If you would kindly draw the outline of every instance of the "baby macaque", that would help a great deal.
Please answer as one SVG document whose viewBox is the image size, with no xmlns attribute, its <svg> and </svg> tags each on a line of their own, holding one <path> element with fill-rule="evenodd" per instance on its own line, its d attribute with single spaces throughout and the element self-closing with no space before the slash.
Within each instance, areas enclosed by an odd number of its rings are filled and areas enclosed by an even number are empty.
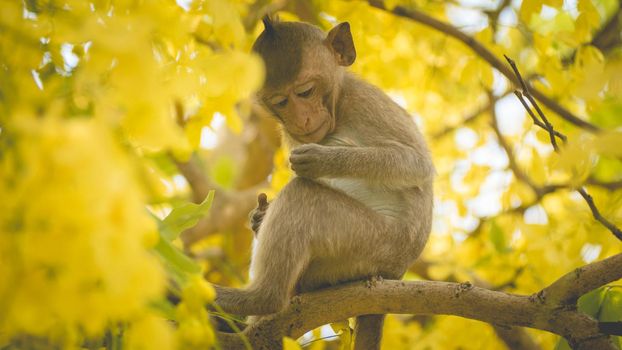
<svg viewBox="0 0 622 350">
<path fill-rule="evenodd" d="M 423 250 L 431 228 L 433 196 L 432 184 L 434 169 L 428 148 L 412 117 L 380 90 L 346 71 L 346 67 L 354 63 L 356 52 L 348 23 L 341 23 L 327 33 L 310 24 L 294 22 L 280 22 L 266 18 L 264 24 L 265 28 L 252 48 L 264 59 L 268 78 L 257 97 L 282 125 L 284 139 L 292 149 L 289 160 L 297 176 L 290 181 L 270 204 L 262 196 L 252 219 L 252 228 L 258 234 L 252 257 L 250 283 L 243 289 L 216 286 L 217 294 L 216 302 L 227 312 L 243 315 L 264 315 L 280 311 L 293 295 L 341 283 L 378 276 L 398 280 Z M 379 349 L 384 315 L 362 315 L 356 319 L 355 349 Z"/>
</svg>

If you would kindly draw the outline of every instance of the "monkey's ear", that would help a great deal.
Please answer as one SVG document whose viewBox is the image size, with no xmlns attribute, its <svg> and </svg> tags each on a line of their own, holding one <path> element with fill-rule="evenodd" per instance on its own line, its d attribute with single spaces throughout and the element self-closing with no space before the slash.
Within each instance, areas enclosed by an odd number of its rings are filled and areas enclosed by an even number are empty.
<svg viewBox="0 0 622 350">
<path fill-rule="evenodd" d="M 279 22 L 278 16 L 274 15 L 276 16 L 265 15 L 262 19 L 262 21 L 264 25 L 264 30 L 267 34 L 271 35 L 275 33 L 274 25 Z"/>
<path fill-rule="evenodd" d="M 336 55 L 338 64 L 344 66 L 348 66 L 354 63 L 356 56 L 356 52 L 352 36 L 350 30 L 350 26 L 348 22 L 343 22 L 331 29 L 325 40 L 326 43 Z"/>
</svg>

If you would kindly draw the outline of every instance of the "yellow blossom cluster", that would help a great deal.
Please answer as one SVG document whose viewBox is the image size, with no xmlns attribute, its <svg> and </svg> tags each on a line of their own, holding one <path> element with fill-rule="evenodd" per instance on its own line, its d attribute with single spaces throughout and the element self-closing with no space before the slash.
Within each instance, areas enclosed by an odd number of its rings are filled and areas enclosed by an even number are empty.
<svg viewBox="0 0 622 350">
<path fill-rule="evenodd" d="M 0 0 L 0 173 L 0 346 L 31 348 L 35 346 L 69 348 L 84 346 L 115 348 L 114 341 L 130 349 L 165 349 L 213 346 L 214 336 L 204 306 L 215 297 L 211 286 L 201 278 L 198 266 L 170 243 L 146 208 L 154 202 L 168 200 L 149 191 L 161 179 L 144 169 L 151 156 L 186 158 L 198 147 L 200 134 L 215 112 L 222 114 L 230 127 L 239 131 L 249 108 L 249 97 L 261 84 L 264 70 L 259 58 L 249 52 L 252 28 L 241 20 L 248 10 L 247 1 L 99 0 Z M 182 302 L 175 309 L 165 298 L 167 275 L 180 286 Z M 174 279 L 185 273 L 183 284 Z"/>
<path fill-rule="evenodd" d="M 23 115 L 2 129 L 4 141 L 0 159 L 0 193 L 6 200 L 0 201 L 0 296 L 0 344 L 23 334 L 45 337 L 56 343 L 65 344 L 75 343 L 82 336 L 100 336 L 111 323 L 129 319 L 144 311 L 150 301 L 162 293 L 164 285 L 163 270 L 154 255 L 147 250 L 157 242 L 157 227 L 144 208 L 145 199 L 133 167 L 123 149 L 118 146 L 114 136 L 96 120 L 84 119 L 37 118 Z"/>
<path fill-rule="evenodd" d="M 212 286 L 205 281 L 200 275 L 194 275 L 189 281 L 182 291 L 182 301 L 176 306 L 176 317 L 179 323 L 177 335 L 178 349 L 189 349 L 208 348 L 214 344 L 215 338 L 213 331 L 211 327 L 209 317 L 204 305 L 213 301 L 215 297 L 215 292 Z"/>
</svg>

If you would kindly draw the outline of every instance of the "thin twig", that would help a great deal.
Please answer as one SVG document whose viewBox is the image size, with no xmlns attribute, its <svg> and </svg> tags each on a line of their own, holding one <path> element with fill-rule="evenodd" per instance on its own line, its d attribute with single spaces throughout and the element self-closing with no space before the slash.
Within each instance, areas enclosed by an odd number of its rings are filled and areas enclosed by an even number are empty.
<svg viewBox="0 0 622 350">
<path fill-rule="evenodd" d="M 528 113 L 535 125 L 536 125 L 548 131 L 548 127 L 535 115 L 525 100 L 523 95 L 520 91 L 516 90 L 514 93 Z M 567 137 L 563 134 L 555 130 L 551 130 L 554 135 L 561 139 L 564 143 L 567 141 Z M 552 138 L 552 143 L 556 141 Z M 555 142 L 554 147 L 555 149 L 556 144 Z"/>
<path fill-rule="evenodd" d="M 583 187 L 576 189 L 584 199 L 588 205 L 595 219 L 598 221 L 616 236 L 620 240 L 622 240 L 622 232 L 619 228 L 602 216 L 599 210 L 595 204 L 592 197 L 589 195 Z"/>
<path fill-rule="evenodd" d="M 508 56 L 504 55 L 514 72 L 521 86 L 523 91 L 522 95 L 517 90 L 515 93 L 520 100 L 523 105 L 528 111 L 529 114 L 535 122 L 537 119 L 532 111 L 527 106 L 525 102 L 522 98 L 523 95 L 528 99 L 531 104 L 536 110 L 541 119 L 544 124 L 544 128 L 549 134 L 551 143 L 556 152 L 559 152 L 559 148 L 556 141 L 555 137 L 556 137 L 555 131 L 552 125 L 548 120 L 533 97 L 532 97 L 530 89 L 527 83 L 523 79 L 514 61 L 509 58 Z"/>
<path fill-rule="evenodd" d="M 523 95 L 529 100 L 540 116 L 544 124 L 535 122 L 537 119 L 529 107 L 521 97 L 520 93 L 516 92 L 516 94 L 536 125 L 548 131 L 550 136 L 551 143 L 556 153 L 560 152 L 555 139 L 556 135 L 552 125 L 549 122 L 535 100 L 531 96 L 530 90 L 525 82 L 524 82 L 516 65 L 509 57 L 505 56 L 506 59 L 516 74 L 516 78 L 523 88 Z M 576 189 L 584 199 L 588 205 L 594 218 L 609 230 L 614 236 L 620 240 L 622 240 L 622 231 L 615 225 L 603 217 L 592 198 L 582 186 Z M 514 174 L 519 178 L 524 177 L 528 179 L 525 174 L 520 171 Z M 503 140 L 499 138 L 501 146 L 507 151 L 506 146 L 503 146 Z M 510 161 L 510 165 L 514 171 L 515 167 Z M 531 186 L 530 181 L 525 181 L 525 182 Z M 561 139 L 565 142 L 566 138 L 565 137 Z M 501 135 L 496 131 L 499 137 Z"/>
</svg>

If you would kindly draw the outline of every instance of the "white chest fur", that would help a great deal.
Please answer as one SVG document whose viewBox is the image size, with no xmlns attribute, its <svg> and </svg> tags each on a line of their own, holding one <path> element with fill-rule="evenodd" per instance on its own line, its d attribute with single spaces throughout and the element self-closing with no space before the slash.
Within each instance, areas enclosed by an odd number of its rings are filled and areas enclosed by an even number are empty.
<svg viewBox="0 0 622 350">
<path fill-rule="evenodd" d="M 368 183 L 364 180 L 359 179 L 341 178 L 323 178 L 319 180 L 326 185 L 337 190 L 341 191 L 364 204 L 373 210 L 390 217 L 399 217 L 403 204 L 403 198 L 398 192 L 390 190 L 384 187 Z"/>
<path fill-rule="evenodd" d="M 328 186 L 342 192 L 366 205 L 368 207 L 384 215 L 392 217 L 399 217 L 404 204 L 403 205 L 404 197 L 397 191 L 388 189 L 380 184 L 374 184 L 362 179 L 348 178 L 322 178 L 318 180 Z M 337 133 L 330 136 L 327 140 L 326 145 L 355 147 L 363 145 L 356 137 Z"/>
</svg>

